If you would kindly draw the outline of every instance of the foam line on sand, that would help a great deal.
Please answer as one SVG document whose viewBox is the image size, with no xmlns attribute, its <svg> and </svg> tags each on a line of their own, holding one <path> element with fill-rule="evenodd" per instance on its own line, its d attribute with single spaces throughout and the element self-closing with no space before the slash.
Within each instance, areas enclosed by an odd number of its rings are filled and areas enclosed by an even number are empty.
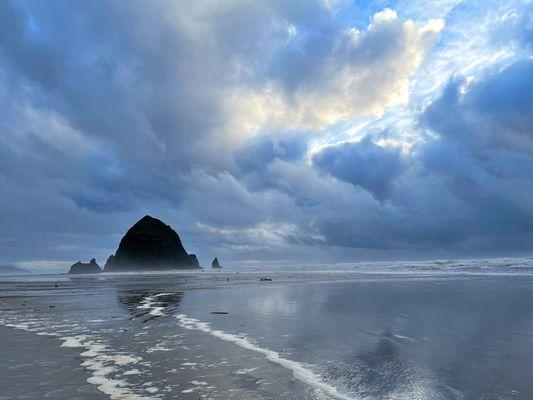
<svg viewBox="0 0 533 400">
<path fill-rule="evenodd" d="M 295 378 L 308 385 L 318 390 L 329 397 L 342 400 L 356 400 L 355 398 L 343 393 L 338 389 L 325 381 L 314 372 L 301 363 L 281 357 L 277 352 L 261 347 L 251 342 L 249 339 L 218 330 L 213 330 L 209 323 L 203 322 L 183 314 L 176 315 L 179 325 L 186 329 L 202 331 L 222 340 L 233 343 L 245 349 L 264 355 L 266 359 L 283 367 L 292 371 Z"/>
</svg>

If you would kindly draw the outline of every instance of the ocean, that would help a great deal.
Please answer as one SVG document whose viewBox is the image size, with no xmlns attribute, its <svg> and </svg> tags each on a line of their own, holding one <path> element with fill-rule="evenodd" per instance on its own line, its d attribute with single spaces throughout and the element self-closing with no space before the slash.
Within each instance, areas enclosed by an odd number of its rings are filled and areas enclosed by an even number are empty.
<svg viewBox="0 0 533 400">
<path fill-rule="evenodd" d="M 240 268 L 162 273 L 79 275 L 43 275 L 0 277 L 0 399 L 333 399 L 403 399 L 407 400 L 444 399 L 533 399 L 533 258 L 514 259 L 345 264 L 275 268 Z"/>
</svg>

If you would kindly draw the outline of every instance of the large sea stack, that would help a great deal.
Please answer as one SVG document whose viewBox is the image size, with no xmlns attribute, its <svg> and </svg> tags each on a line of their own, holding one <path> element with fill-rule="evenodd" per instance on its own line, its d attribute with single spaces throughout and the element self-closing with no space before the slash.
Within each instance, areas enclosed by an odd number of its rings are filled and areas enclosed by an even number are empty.
<svg viewBox="0 0 533 400">
<path fill-rule="evenodd" d="M 199 268 L 198 260 L 194 254 L 188 254 L 185 250 L 178 235 L 170 226 L 159 220 L 147 215 L 140 220 L 128 230 L 125 236 L 121 239 L 119 247 L 115 254 L 110 256 L 107 261 L 104 268 L 105 272 L 136 271 Z"/>
</svg>

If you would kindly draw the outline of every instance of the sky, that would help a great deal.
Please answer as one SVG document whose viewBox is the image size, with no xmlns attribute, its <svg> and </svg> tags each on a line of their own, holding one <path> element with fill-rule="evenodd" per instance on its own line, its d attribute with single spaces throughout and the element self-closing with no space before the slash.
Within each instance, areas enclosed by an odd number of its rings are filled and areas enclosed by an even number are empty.
<svg viewBox="0 0 533 400">
<path fill-rule="evenodd" d="M 533 255 L 533 0 L 420 0 L 390 1 L 306 0 L 90 1 L 86 2 L 5 0 L 0 5 L 0 265 L 11 264 L 46 272 L 95 257 L 102 265 L 129 227 L 146 214 L 162 219 L 178 232 L 188 252 L 197 253 L 201 264 L 208 265 L 215 255 L 226 265 L 296 265 L 378 260 L 524 256 Z"/>
</svg>

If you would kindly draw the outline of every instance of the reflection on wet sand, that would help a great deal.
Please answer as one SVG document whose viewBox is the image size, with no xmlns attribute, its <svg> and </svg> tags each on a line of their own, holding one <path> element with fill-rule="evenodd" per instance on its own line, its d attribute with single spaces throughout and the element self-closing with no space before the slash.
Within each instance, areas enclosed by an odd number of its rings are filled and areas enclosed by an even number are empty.
<svg viewBox="0 0 533 400">
<path fill-rule="evenodd" d="M 394 395 L 408 390 L 412 390 L 416 380 L 420 380 L 421 376 L 419 371 L 413 365 L 402 358 L 401 353 L 390 334 L 384 333 L 371 349 L 360 352 L 355 352 L 332 364 L 328 367 L 327 372 L 330 378 L 339 381 L 364 398 L 390 398 Z"/>
<path fill-rule="evenodd" d="M 131 315 L 130 320 L 136 319 L 140 319 L 143 323 L 162 316 L 166 316 L 175 314 L 183 298 L 183 292 L 171 293 L 157 293 L 146 291 L 126 291 L 117 293 L 117 296 L 119 305 L 128 311 Z"/>
</svg>

